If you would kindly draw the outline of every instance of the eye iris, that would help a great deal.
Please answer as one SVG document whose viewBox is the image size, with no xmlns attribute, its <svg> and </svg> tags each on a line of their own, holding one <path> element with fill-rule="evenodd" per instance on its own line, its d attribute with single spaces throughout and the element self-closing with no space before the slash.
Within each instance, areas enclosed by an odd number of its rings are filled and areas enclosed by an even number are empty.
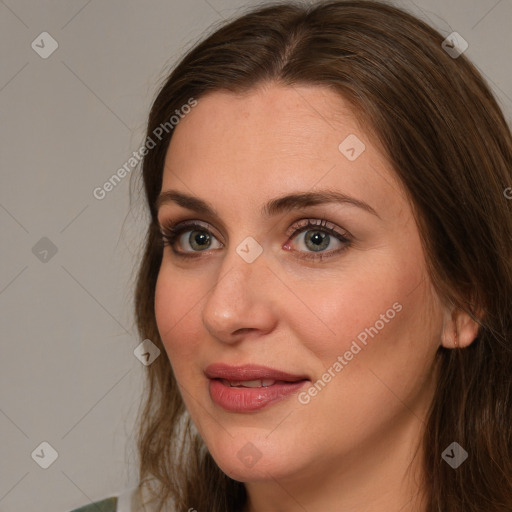
<svg viewBox="0 0 512 512">
<path fill-rule="evenodd" d="M 315 230 L 310 230 L 306 232 L 305 237 L 306 244 L 307 246 L 315 251 L 318 251 L 324 249 L 328 246 L 329 242 L 329 237 L 330 235 L 324 232 Z M 314 245 L 313 246 L 309 246 L 308 239 L 311 240 Z M 315 235 L 309 238 L 308 237 L 308 233 L 312 233 Z"/>
<path fill-rule="evenodd" d="M 189 239 L 190 247 L 202 249 L 207 248 L 210 244 L 210 236 L 203 231 L 195 230 L 190 233 Z M 198 247 L 193 247 L 195 243 Z"/>
</svg>

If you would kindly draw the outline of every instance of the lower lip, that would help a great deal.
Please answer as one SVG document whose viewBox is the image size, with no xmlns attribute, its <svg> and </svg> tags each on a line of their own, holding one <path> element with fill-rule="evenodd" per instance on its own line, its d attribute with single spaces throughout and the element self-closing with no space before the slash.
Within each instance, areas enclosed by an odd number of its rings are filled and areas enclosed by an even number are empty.
<svg viewBox="0 0 512 512">
<path fill-rule="evenodd" d="M 237 387 L 233 387 L 226 385 L 218 379 L 210 379 L 209 390 L 211 399 L 218 405 L 228 411 L 233 412 L 249 412 L 261 409 L 273 403 L 275 403 L 295 393 L 306 384 L 307 380 L 284 384 L 282 383 L 277 383 L 271 386 L 254 388 Z"/>
</svg>

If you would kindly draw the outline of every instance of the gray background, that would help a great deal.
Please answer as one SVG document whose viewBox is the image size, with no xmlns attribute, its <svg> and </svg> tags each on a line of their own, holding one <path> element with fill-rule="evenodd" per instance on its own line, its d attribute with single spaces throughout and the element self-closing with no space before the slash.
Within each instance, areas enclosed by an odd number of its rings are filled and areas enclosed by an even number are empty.
<svg viewBox="0 0 512 512">
<path fill-rule="evenodd" d="M 129 202 L 130 174 L 100 201 L 92 193 L 123 165 L 144 140 L 144 122 L 164 72 L 211 26 L 258 2 L 231 0 L 108 0 L 0 0 L 0 226 L 1 230 L 0 317 L 2 338 L 0 365 L 0 512 L 61 512 L 137 485 L 137 458 L 134 448 L 133 423 L 141 394 L 144 367 L 132 352 L 141 341 L 136 334 L 131 310 L 134 268 L 139 257 L 146 216 L 140 196 Z M 418 0 L 397 2 L 436 27 L 445 36 L 456 30 L 470 43 L 466 52 L 490 83 L 509 120 L 512 109 L 512 69 L 510 64 L 512 0 Z M 30 45 L 45 30 L 59 43 L 56 51 L 44 60 Z M 48 469 L 42 469 L 31 455 L 36 448 L 48 458 L 48 451 L 37 447 L 46 440 L 59 454 Z M 58 250 L 53 256 L 50 245 Z"/>
</svg>

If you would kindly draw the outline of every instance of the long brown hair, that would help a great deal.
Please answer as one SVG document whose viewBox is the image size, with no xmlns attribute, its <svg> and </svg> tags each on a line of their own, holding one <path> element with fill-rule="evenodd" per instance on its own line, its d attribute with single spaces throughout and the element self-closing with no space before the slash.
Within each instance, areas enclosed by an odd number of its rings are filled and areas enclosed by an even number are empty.
<svg viewBox="0 0 512 512">
<path fill-rule="evenodd" d="M 505 190 L 512 185 L 512 136 L 503 115 L 486 82 L 464 54 L 455 59 L 442 48 L 444 36 L 408 12 L 378 1 L 353 0 L 320 2 L 310 6 L 287 2 L 258 7 L 221 27 L 189 51 L 169 75 L 151 107 L 146 136 L 156 143 L 142 160 L 142 178 L 150 219 L 136 285 L 135 312 L 140 339 L 149 338 L 165 354 L 156 324 L 154 307 L 155 287 L 162 256 L 155 201 L 161 190 L 164 160 L 174 127 L 157 130 L 193 98 L 200 102 L 204 93 L 221 90 L 242 93 L 265 83 L 317 85 L 331 88 L 354 107 L 360 121 L 385 153 L 408 194 L 419 229 L 431 281 L 443 301 L 465 311 L 481 325 L 476 339 L 466 348 L 449 349 L 441 346 L 437 353 L 439 377 L 423 440 L 426 503 L 428 512 L 510 512 L 512 508 L 512 319 L 512 210 Z M 244 484 L 228 477 L 217 466 L 191 422 L 167 357 L 160 357 L 147 367 L 147 394 L 141 406 L 137 446 L 140 459 L 140 490 L 147 485 L 161 505 L 174 502 L 175 511 L 233 512 L 242 510 L 247 497 Z M 441 458 L 442 452 L 455 440 L 468 452 L 468 459 L 455 470 Z"/>
</svg>

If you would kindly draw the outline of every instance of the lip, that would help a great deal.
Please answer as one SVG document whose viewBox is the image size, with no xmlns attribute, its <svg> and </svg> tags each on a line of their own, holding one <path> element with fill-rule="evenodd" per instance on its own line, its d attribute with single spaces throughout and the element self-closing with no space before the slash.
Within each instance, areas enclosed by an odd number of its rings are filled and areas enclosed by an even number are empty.
<svg viewBox="0 0 512 512">
<path fill-rule="evenodd" d="M 308 376 L 302 374 L 296 375 L 286 372 L 261 365 L 249 364 L 238 366 L 232 366 L 222 363 L 216 363 L 208 366 L 203 373 L 210 379 L 224 379 L 232 381 L 257 380 L 260 379 L 270 379 L 289 382 L 295 382 L 303 380 L 309 380 Z"/>
<path fill-rule="evenodd" d="M 250 364 L 241 366 L 230 366 L 219 362 L 208 366 L 204 372 L 209 380 L 209 391 L 210 397 L 215 404 L 230 412 L 244 413 L 256 411 L 282 400 L 300 390 L 309 380 L 307 376 L 297 375 L 263 366 Z M 280 381 L 269 386 L 252 388 L 232 387 L 224 381 L 234 381 L 259 380 L 270 379 Z"/>
</svg>

